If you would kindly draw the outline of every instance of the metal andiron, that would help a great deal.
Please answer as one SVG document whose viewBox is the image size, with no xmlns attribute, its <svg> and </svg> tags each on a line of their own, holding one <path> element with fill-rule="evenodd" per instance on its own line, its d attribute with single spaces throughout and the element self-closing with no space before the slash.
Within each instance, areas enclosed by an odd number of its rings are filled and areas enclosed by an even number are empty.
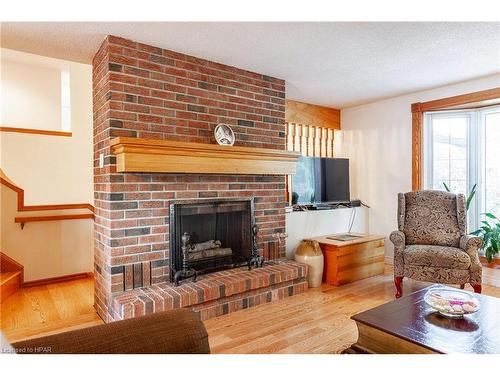
<svg viewBox="0 0 500 375">
<path fill-rule="evenodd" d="M 253 240 L 252 253 L 250 258 L 248 262 L 248 267 L 250 271 L 254 266 L 257 267 L 263 267 L 264 263 L 264 257 L 258 253 L 258 249 L 257 240 L 258 229 L 257 225 L 254 224 L 252 227 L 252 234 Z"/>
<path fill-rule="evenodd" d="M 179 281 L 185 279 L 192 278 L 195 283 L 197 276 L 197 271 L 189 267 L 189 252 L 192 246 L 190 243 L 190 237 L 189 233 L 185 232 L 182 236 L 181 241 L 182 239 L 182 244 L 181 248 L 182 252 L 182 266 L 181 270 L 175 271 L 174 276 L 174 280 L 175 286 L 179 286 Z"/>
</svg>

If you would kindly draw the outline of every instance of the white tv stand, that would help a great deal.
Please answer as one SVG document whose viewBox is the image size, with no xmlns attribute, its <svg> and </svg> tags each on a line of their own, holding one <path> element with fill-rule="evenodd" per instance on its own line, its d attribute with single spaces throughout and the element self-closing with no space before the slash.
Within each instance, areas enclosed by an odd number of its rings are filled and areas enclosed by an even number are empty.
<svg viewBox="0 0 500 375">
<path fill-rule="evenodd" d="M 353 209 L 356 210 L 356 216 L 351 231 L 355 233 L 369 233 L 369 226 L 368 221 L 369 209 L 363 206 L 352 208 L 339 208 L 327 210 L 296 211 L 286 213 L 286 232 L 288 236 L 286 240 L 286 253 L 288 258 L 292 260 L 295 249 L 302 239 L 307 238 L 328 235 L 336 233 L 346 233 L 348 230 L 350 216 Z"/>
</svg>

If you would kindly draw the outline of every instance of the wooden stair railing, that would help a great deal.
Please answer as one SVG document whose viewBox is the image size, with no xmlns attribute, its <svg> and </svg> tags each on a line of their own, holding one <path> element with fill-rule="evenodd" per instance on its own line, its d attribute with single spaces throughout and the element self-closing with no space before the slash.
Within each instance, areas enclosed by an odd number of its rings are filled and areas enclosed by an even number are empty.
<svg viewBox="0 0 500 375">
<path fill-rule="evenodd" d="M 0 126 L 0 132 L 20 133 L 24 134 L 39 135 L 58 136 L 69 137 L 73 136 L 71 132 L 64 131 L 46 130 L 38 129 L 24 128 L 4 126 Z"/>
<path fill-rule="evenodd" d="M 0 170 L 0 183 L 8 187 L 17 193 L 17 207 L 18 211 L 39 211 L 54 210 L 77 209 L 87 209 L 93 212 L 94 208 L 91 204 L 87 203 L 58 204 L 44 205 L 24 205 L 24 190 L 18 186 L 8 178 L 5 174 L 1 168 Z"/>
<path fill-rule="evenodd" d="M 63 215 L 41 216 L 15 217 L 15 222 L 20 224 L 22 230 L 27 222 L 31 222 L 52 221 L 65 220 L 88 219 L 94 219 L 94 214 L 92 213 L 90 214 L 75 214 Z"/>
<path fill-rule="evenodd" d="M 21 224 L 21 229 L 23 229 L 25 224 L 29 222 L 53 221 L 60 220 L 90 219 L 94 219 L 94 207 L 88 203 L 55 204 L 47 205 L 24 205 L 24 190 L 18 186 L 6 176 L 4 172 L 0 169 L 0 183 L 6 186 L 17 193 L 17 210 L 21 212 L 30 211 L 70 210 L 71 209 L 86 209 L 92 212 L 87 214 L 70 214 L 46 216 L 35 216 L 15 217 L 15 222 Z"/>
<path fill-rule="evenodd" d="M 24 204 L 24 190 L 18 186 L 6 176 L 4 172 L 0 168 L 0 183 L 14 191 L 17 195 L 17 211 L 45 211 L 56 210 L 87 209 L 90 213 L 67 214 L 46 216 L 33 216 L 15 217 L 14 222 L 21 224 L 21 230 L 27 222 L 34 222 L 63 220 L 90 219 L 94 219 L 94 207 L 88 203 L 41 205 L 31 205 L 29 206 Z M 23 286 L 24 287 L 64 281 L 85 277 L 89 277 L 90 273 L 80 273 L 39 280 L 34 280 L 24 283 L 24 267 L 11 258 L 0 252 L 1 260 L 1 269 L 0 282 L 1 290 L 0 301 L 4 300 Z"/>
</svg>

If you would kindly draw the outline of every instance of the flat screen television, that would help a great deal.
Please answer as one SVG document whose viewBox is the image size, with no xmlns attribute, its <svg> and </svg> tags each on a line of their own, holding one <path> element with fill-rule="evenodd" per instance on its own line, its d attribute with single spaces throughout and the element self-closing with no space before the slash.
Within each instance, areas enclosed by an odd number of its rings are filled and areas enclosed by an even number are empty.
<svg viewBox="0 0 500 375">
<path fill-rule="evenodd" d="M 327 158 L 307 157 L 301 156 L 298 161 L 296 174 L 292 176 L 292 204 L 342 203 L 350 202 L 349 177 L 349 159 L 339 158 Z"/>
</svg>

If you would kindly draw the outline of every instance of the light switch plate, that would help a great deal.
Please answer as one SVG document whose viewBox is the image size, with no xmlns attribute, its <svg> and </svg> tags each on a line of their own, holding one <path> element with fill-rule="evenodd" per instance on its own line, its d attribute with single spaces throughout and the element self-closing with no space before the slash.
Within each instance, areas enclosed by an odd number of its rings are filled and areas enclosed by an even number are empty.
<svg viewBox="0 0 500 375">
<path fill-rule="evenodd" d="M 104 166 L 104 155 L 102 152 L 99 156 L 99 168 L 103 168 Z"/>
</svg>

